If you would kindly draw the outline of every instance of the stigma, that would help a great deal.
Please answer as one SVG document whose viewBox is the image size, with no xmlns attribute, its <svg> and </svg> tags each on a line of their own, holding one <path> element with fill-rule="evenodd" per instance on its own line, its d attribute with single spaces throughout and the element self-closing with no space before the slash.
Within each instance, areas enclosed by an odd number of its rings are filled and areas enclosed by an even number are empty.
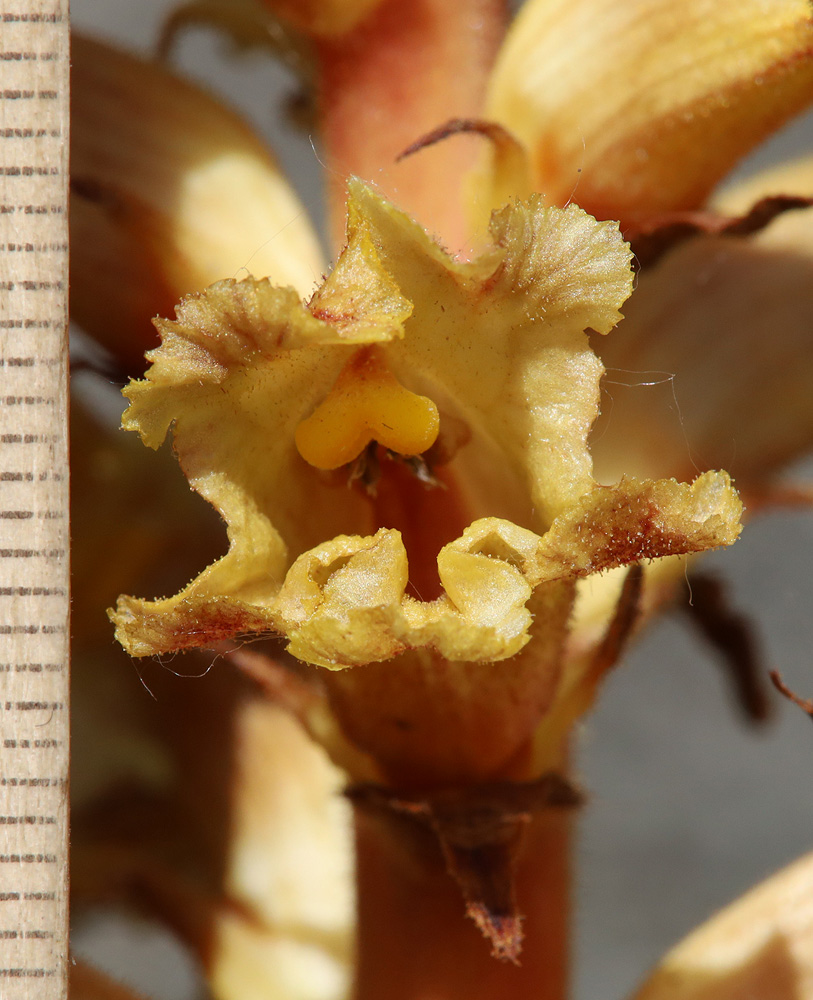
<svg viewBox="0 0 813 1000">
<path fill-rule="evenodd" d="M 304 460 L 318 469 L 333 470 L 354 461 L 373 441 L 391 451 L 406 456 L 417 456 L 429 449 L 436 441 L 439 431 L 439 415 L 437 407 L 431 399 L 408 390 L 397 380 L 378 353 L 370 349 L 358 351 L 344 367 L 328 394 L 311 415 L 299 424 L 295 433 L 296 447 Z"/>
</svg>

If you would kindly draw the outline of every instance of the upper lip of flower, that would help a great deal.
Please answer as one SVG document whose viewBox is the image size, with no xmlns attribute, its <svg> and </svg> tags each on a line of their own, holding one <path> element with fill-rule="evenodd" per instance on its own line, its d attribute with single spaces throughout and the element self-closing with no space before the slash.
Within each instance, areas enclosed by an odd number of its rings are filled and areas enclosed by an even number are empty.
<svg viewBox="0 0 813 1000">
<path fill-rule="evenodd" d="M 604 217 L 630 217 L 625 208 L 633 191 L 637 223 L 681 207 L 693 207 L 746 150 L 805 104 L 813 91 L 810 9 L 805 0 L 784 0 L 767 10 L 755 1 L 683 6 L 677 31 L 673 4 L 656 0 L 635 8 L 601 0 L 554 4 L 527 2 L 503 46 L 489 85 L 483 112 L 515 132 L 531 153 L 532 181 L 551 200 L 573 197 Z M 135 370 L 147 337 L 145 316 L 166 313 L 181 295 L 234 272 L 247 261 L 255 273 L 282 273 L 304 292 L 321 265 L 304 215 L 259 144 L 236 118 L 190 87 L 156 68 L 77 37 L 75 45 L 73 164 L 77 185 L 72 210 L 73 244 L 72 305 L 76 318 Z M 620 368 L 677 371 L 673 347 L 699 326 L 734 326 L 744 354 L 801 329 L 804 281 L 792 297 L 784 293 L 784 248 L 790 245 L 801 268 L 808 255 L 805 228 L 800 222 L 788 237 L 762 241 L 758 270 L 749 250 L 707 245 L 657 276 L 659 298 L 671 297 L 669 334 L 634 297 L 624 329 L 599 348 Z M 790 400 L 785 382 L 763 406 L 728 406 L 729 423 L 718 427 L 701 418 L 689 448 L 702 457 L 711 434 L 721 442 L 717 463 L 727 461 L 736 432 L 736 462 L 751 481 L 802 451 L 813 435 Z M 687 446 L 681 434 L 669 448 L 642 450 L 638 435 L 626 435 L 623 454 L 606 455 L 610 437 L 602 441 L 603 467 L 615 474 L 630 460 L 646 474 L 687 474 Z M 699 294 L 696 274 L 729 256 L 731 281 L 745 283 L 788 313 L 766 336 L 764 308 L 737 311 L 737 296 L 714 297 L 706 284 Z M 709 361 L 715 359 L 714 347 L 727 338 L 707 338 L 706 348 L 680 360 L 678 391 L 684 414 L 705 413 Z M 732 365 L 721 358 L 716 380 L 740 386 L 744 398 L 771 390 L 754 366 Z M 556 85 L 528 88 L 527 81 L 565 65 L 578 67 L 579 80 L 556 76 Z M 809 165 L 766 190 L 811 190 Z M 219 162 L 235 172 L 232 184 L 210 172 Z M 275 235 L 258 249 L 257 224 Z M 569 150 L 555 160 L 538 151 Z M 219 156 L 213 156 L 205 140 L 215 142 Z M 807 376 L 793 381 L 803 392 Z"/>
</svg>

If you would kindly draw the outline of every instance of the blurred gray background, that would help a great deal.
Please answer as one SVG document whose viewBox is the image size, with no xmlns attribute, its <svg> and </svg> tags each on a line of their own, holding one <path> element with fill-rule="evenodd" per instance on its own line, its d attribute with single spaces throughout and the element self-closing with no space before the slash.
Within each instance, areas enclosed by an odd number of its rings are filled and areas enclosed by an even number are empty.
<svg viewBox="0 0 813 1000">
<path fill-rule="evenodd" d="M 599 708 L 583 728 L 577 768 L 592 800 L 583 815 L 576 868 L 576 1000 L 612 1000 L 627 995 L 662 952 L 700 922 L 762 878 L 813 847 L 813 725 L 798 709 L 777 700 L 774 723 L 757 732 L 742 723 L 716 658 L 686 626 L 681 616 L 672 614 L 653 627 L 607 684 Z M 782 513 L 752 523 L 734 549 L 709 556 L 703 565 L 724 574 L 738 607 L 752 617 L 762 637 L 767 666 L 779 668 L 792 688 L 813 697 L 813 624 L 810 563 L 813 558 L 813 513 Z M 320 215 L 320 165 L 306 136 L 293 135 L 284 120 L 284 103 L 296 85 L 289 73 L 263 55 L 230 56 L 221 38 L 203 29 L 189 32 L 176 51 L 174 64 L 189 76 L 204 81 L 242 112 L 271 144 L 313 215 Z M 200 993 L 191 965 L 181 948 L 155 929 L 112 911 L 100 911 L 75 928 L 74 950 L 159 1000 L 194 1000 Z M 161 0 L 71 0 L 75 27 L 137 51 L 152 52 L 163 16 L 172 5 Z M 813 147 L 813 118 L 792 124 L 740 168 L 739 175 Z M 813 465 L 796 470 L 810 480 Z M 146 696 L 134 680 L 134 696 Z"/>
</svg>

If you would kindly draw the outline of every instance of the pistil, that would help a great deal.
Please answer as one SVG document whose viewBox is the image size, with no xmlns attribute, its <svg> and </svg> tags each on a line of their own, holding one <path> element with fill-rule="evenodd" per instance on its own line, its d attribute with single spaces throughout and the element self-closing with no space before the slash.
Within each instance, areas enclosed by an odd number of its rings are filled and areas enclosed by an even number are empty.
<svg viewBox="0 0 813 1000">
<path fill-rule="evenodd" d="M 299 454 L 310 464 L 324 470 L 336 469 L 356 459 L 371 442 L 375 441 L 394 452 L 408 456 L 418 456 L 434 445 L 439 429 L 438 409 L 434 402 L 405 388 L 393 375 L 381 357 L 373 351 L 363 350 L 356 353 L 344 368 L 327 396 L 311 415 L 299 424 L 294 435 Z"/>
</svg>

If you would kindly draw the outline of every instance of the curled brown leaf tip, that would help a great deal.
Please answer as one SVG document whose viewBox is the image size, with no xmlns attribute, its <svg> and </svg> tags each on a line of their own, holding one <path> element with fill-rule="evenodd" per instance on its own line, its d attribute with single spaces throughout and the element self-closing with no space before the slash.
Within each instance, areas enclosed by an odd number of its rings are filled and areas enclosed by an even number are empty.
<svg viewBox="0 0 813 1000">
<path fill-rule="evenodd" d="M 703 637 L 720 655 L 740 707 L 748 720 L 754 723 L 761 723 L 770 719 L 771 705 L 765 685 L 761 651 L 750 621 L 730 605 L 724 581 L 710 574 L 693 574 L 691 578 L 692 603 L 683 607 L 691 622 Z"/>
<path fill-rule="evenodd" d="M 651 266 L 677 245 L 695 236 L 706 235 L 741 237 L 753 234 L 765 228 L 773 219 L 787 211 L 810 207 L 813 203 L 813 198 L 807 196 L 787 195 L 782 194 L 764 197 L 755 203 L 748 212 L 734 218 L 707 211 L 689 211 L 674 213 L 640 227 L 625 229 L 624 236 L 631 244 L 639 269 Z"/>
<path fill-rule="evenodd" d="M 412 143 L 396 157 L 396 163 L 426 148 L 455 135 L 464 134 L 477 134 L 485 137 L 498 147 L 507 144 L 516 144 L 516 140 L 508 130 L 496 122 L 478 119 L 456 118 L 448 121 L 420 137 Z"/>
<path fill-rule="evenodd" d="M 804 699 L 797 695 L 786 685 L 779 672 L 774 670 L 769 675 L 772 682 L 778 691 L 804 711 L 813 720 L 813 699 Z"/>
</svg>

